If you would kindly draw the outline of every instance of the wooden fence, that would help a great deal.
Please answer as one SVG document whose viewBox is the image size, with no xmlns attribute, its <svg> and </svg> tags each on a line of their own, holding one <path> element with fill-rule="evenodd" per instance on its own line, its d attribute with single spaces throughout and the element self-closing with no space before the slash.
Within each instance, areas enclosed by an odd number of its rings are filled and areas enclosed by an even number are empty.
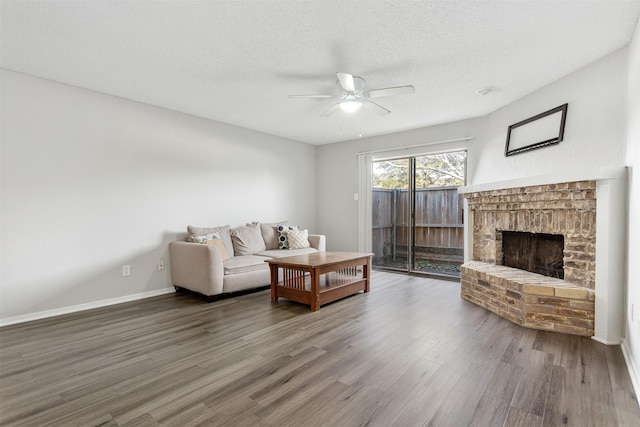
<svg viewBox="0 0 640 427">
<path fill-rule="evenodd" d="M 415 225 L 414 248 L 415 258 L 455 264 L 462 262 L 463 246 L 463 227 L 462 196 L 457 194 L 457 187 L 447 187 L 443 188 L 421 188 L 416 190 L 415 205 Z M 372 238 L 374 255 L 374 264 L 378 261 L 400 258 L 406 260 L 409 228 L 408 201 L 408 191 L 397 189 L 372 189 Z"/>
</svg>

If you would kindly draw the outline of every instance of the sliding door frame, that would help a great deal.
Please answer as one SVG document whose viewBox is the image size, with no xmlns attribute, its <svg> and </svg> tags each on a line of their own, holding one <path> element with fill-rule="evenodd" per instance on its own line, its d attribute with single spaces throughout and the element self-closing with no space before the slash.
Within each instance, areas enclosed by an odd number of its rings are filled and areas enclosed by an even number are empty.
<svg viewBox="0 0 640 427">
<path fill-rule="evenodd" d="M 414 248 L 416 228 L 416 214 L 415 210 L 417 193 L 416 192 L 416 158 L 426 156 L 463 151 L 468 154 L 468 148 L 453 148 L 446 150 L 440 150 L 433 152 L 407 153 L 403 155 L 374 158 L 373 152 L 358 154 L 359 164 L 359 188 L 361 197 L 359 197 L 359 251 L 372 252 L 372 192 L 373 162 L 389 160 L 409 160 L 408 193 L 407 198 L 409 219 L 407 217 L 409 229 L 407 235 L 407 262 L 406 270 L 395 270 L 399 271 L 405 271 L 410 274 L 431 275 L 441 275 L 415 270 L 415 263 Z M 468 174 L 467 165 L 467 154 L 465 154 L 464 163 L 464 186 L 466 183 Z M 462 205 L 463 213 L 466 208 L 466 200 Z M 467 254 L 465 250 L 464 257 L 466 261 Z M 466 242 L 467 237 L 465 232 L 464 238 Z M 360 238 L 367 235 L 367 239 Z M 465 141 L 472 138 L 464 138 Z M 366 198 L 361 196 L 366 194 Z M 443 275 L 443 279 L 448 277 Z"/>
</svg>

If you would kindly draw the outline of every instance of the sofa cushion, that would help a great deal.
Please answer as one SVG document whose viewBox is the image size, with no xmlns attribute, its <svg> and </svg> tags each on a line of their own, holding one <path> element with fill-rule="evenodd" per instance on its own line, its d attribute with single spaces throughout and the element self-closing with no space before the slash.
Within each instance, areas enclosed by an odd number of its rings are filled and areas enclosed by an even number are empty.
<svg viewBox="0 0 640 427">
<path fill-rule="evenodd" d="M 238 256 L 251 255 L 265 250 L 266 246 L 261 233 L 259 224 L 256 223 L 238 227 L 231 229 L 230 233 L 235 255 Z"/>
<path fill-rule="evenodd" d="M 288 246 L 289 250 L 296 249 L 301 249 L 311 247 L 308 238 L 308 230 L 304 230 L 289 230 L 287 234 Z"/>
<path fill-rule="evenodd" d="M 310 247 L 302 249 L 282 250 L 277 249 L 273 250 L 268 250 L 260 252 L 255 255 L 257 255 L 269 258 L 279 258 L 300 255 L 315 253 L 319 253 L 317 249 Z"/>
<path fill-rule="evenodd" d="M 284 225 L 288 225 L 288 221 L 282 221 L 274 223 L 259 223 L 263 239 L 267 250 L 276 249 L 278 248 L 278 235 L 277 228 L 280 224 Z"/>
<path fill-rule="evenodd" d="M 278 249 L 288 249 L 288 247 L 287 232 L 291 230 L 299 230 L 299 226 L 294 226 L 279 224 L 277 228 L 278 234 Z"/>
<path fill-rule="evenodd" d="M 222 241 L 227 251 L 228 257 L 233 258 L 234 254 L 234 250 L 230 235 L 230 226 L 228 225 L 223 226 L 219 227 L 198 227 L 189 225 L 187 230 L 188 232 L 188 240 L 193 236 L 197 236 L 204 235 L 215 232 L 219 234 Z"/>
<path fill-rule="evenodd" d="M 237 274 L 269 269 L 269 265 L 265 262 L 268 258 L 263 256 L 253 255 L 245 255 L 243 256 L 237 256 L 224 262 L 224 274 Z"/>
</svg>

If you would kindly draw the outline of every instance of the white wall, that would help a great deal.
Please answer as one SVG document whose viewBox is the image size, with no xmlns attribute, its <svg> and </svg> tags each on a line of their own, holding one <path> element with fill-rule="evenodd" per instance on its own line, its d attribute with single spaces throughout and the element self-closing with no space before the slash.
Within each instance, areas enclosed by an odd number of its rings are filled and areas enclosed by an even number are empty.
<svg viewBox="0 0 640 427">
<path fill-rule="evenodd" d="M 602 167 L 620 167 L 624 165 L 625 129 L 626 67 L 627 49 L 623 48 L 487 116 L 485 133 L 482 142 L 483 147 L 478 156 L 470 156 L 469 160 L 474 166 L 470 175 L 470 184 L 478 184 L 524 177 L 553 174 L 559 171 L 576 169 L 585 170 Z M 557 145 L 549 146 L 505 158 L 504 153 L 507 128 L 510 125 L 560 105 L 568 103 L 564 140 Z"/>
<path fill-rule="evenodd" d="M 640 260 L 640 20 L 636 27 L 633 40 L 629 47 L 628 84 L 627 127 L 627 139 L 626 162 L 629 169 L 628 199 L 627 286 L 626 337 L 623 343 L 623 348 L 637 395 L 640 396 L 640 274 L 638 268 L 638 260 Z"/>
<path fill-rule="evenodd" d="M 1 259 L 0 320 L 7 323 L 43 312 L 146 293 L 161 292 L 171 285 L 168 271 L 157 272 L 157 260 L 164 259 L 168 268 L 168 242 L 182 237 L 188 224 L 205 226 L 240 225 L 248 221 L 277 221 L 286 219 L 315 231 L 316 148 L 312 146 L 7 71 L 2 69 L 1 190 Z M 131 264 L 131 277 L 121 277 L 123 264 Z"/>
</svg>

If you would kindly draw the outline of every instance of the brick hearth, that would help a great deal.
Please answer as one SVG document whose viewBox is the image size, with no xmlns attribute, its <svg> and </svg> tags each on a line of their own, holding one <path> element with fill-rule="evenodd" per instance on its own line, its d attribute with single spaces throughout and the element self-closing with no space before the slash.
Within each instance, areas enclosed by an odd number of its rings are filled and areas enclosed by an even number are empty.
<svg viewBox="0 0 640 427">
<path fill-rule="evenodd" d="M 595 290 L 576 286 L 565 281 L 508 267 L 475 261 L 470 261 L 461 267 L 462 287 L 461 294 L 463 298 L 515 323 L 530 328 L 587 336 L 594 336 Z"/>
<path fill-rule="evenodd" d="M 596 205 L 596 181 L 579 181 L 573 182 L 485 191 L 464 194 L 468 201 L 469 210 L 473 212 L 473 261 L 464 264 L 461 270 L 462 297 L 520 325 L 527 327 L 580 335 L 593 336 L 594 332 Z M 564 280 L 557 279 L 500 265 L 502 261 L 502 231 L 523 231 L 535 233 L 562 234 L 565 240 L 564 257 Z"/>
</svg>

